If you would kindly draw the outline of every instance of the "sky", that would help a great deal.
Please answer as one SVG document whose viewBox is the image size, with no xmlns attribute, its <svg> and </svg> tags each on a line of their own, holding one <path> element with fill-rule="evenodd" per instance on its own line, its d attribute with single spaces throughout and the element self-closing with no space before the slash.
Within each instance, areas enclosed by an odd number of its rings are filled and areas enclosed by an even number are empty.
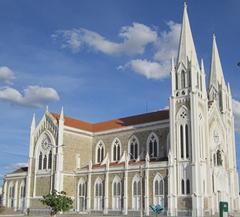
<svg viewBox="0 0 240 217">
<path fill-rule="evenodd" d="M 28 157 L 29 137 L 31 121 L 34 112 L 39 122 L 47 104 L 51 112 L 60 112 L 63 105 L 65 115 L 89 122 L 95 122 L 158 110 L 168 106 L 170 93 L 170 58 L 177 55 L 178 44 L 183 8 L 183 1 L 179 0 L 123 0 L 119 1 L 105 0 L 44 0 L 40 1 L 24 0 L 0 0 L 0 7 L 0 143 L 0 185 L 4 174 L 13 170 L 17 167 L 26 165 Z M 236 0 L 221 1 L 217 0 L 207 0 L 197 1 L 187 0 L 189 17 L 198 58 L 203 58 L 206 72 L 208 77 L 210 66 L 212 35 L 215 31 L 219 51 L 226 81 L 230 83 L 233 97 L 236 131 L 236 140 L 238 165 L 240 169 L 240 94 L 239 90 L 240 78 L 240 67 L 236 66 L 240 59 L 240 15 L 239 11 L 240 1 Z"/>
</svg>

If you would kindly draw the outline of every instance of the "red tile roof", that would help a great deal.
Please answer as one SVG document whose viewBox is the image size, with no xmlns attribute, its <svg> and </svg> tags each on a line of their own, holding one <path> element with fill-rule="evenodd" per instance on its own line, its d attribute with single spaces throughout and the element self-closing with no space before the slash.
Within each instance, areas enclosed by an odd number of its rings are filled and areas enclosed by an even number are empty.
<svg viewBox="0 0 240 217">
<path fill-rule="evenodd" d="M 107 130 L 116 129 L 124 127 L 147 123 L 169 119 L 169 111 L 168 109 L 166 110 L 162 110 L 154 112 L 146 113 L 127 117 L 116 119 L 115 119 L 108 121 L 96 123 L 91 123 L 82 121 L 65 116 L 64 119 L 64 124 L 67 126 L 87 131 L 94 132 L 106 131 Z M 59 120 L 60 115 L 56 113 L 51 113 L 53 117 L 57 120 Z"/>
</svg>

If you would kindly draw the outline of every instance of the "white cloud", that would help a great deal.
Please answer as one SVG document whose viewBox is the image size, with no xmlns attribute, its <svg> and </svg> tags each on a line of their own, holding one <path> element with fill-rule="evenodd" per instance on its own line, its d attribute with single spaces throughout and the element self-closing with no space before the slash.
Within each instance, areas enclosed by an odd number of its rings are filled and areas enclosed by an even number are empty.
<svg viewBox="0 0 240 217">
<path fill-rule="evenodd" d="M 1 89 L 0 90 L 0 100 L 6 101 L 15 104 L 23 106 L 32 107 L 42 107 L 51 102 L 57 101 L 60 99 L 58 94 L 56 90 L 52 88 L 48 87 L 32 86 L 28 86 L 27 88 L 23 90 L 23 93 L 21 93 L 17 90 L 13 88 L 9 87 L 5 87 Z"/>
<path fill-rule="evenodd" d="M 170 74 L 171 58 L 177 56 L 178 44 L 180 35 L 181 25 L 170 20 L 167 24 L 168 30 L 163 30 L 158 33 L 156 30 L 143 24 L 138 23 L 134 23 L 130 26 L 125 26 L 120 29 L 118 36 L 124 40 L 120 43 L 119 43 L 108 40 L 98 33 L 82 28 L 70 30 L 58 31 L 51 36 L 54 38 L 59 38 L 63 41 L 62 47 L 70 48 L 73 52 L 78 52 L 85 48 L 104 53 L 109 55 L 116 54 L 125 54 L 132 55 L 136 54 L 141 55 L 145 53 L 146 46 L 150 44 L 154 49 L 153 57 L 148 60 L 144 56 L 131 60 L 124 65 L 116 67 L 123 70 L 127 68 L 150 79 L 158 79 L 160 80 L 166 78 Z"/>
<path fill-rule="evenodd" d="M 156 62 L 149 61 L 145 59 L 134 59 L 136 60 L 132 60 L 127 64 L 122 68 L 124 68 L 128 67 L 129 68 L 133 71 L 144 76 L 149 79 L 162 79 L 167 77 L 169 73 L 168 70 L 168 65 L 164 63 L 163 64 Z M 121 69 L 121 67 L 118 68 Z"/>
<path fill-rule="evenodd" d="M 2 80 L 4 83 L 11 84 L 12 82 L 15 78 L 14 72 L 8 67 L 6 66 L 0 66 L 0 81 Z"/>
<path fill-rule="evenodd" d="M 171 58 L 177 56 L 178 45 L 179 41 L 181 26 L 181 25 L 172 21 L 171 21 L 167 23 L 167 24 L 169 28 L 169 31 L 165 31 L 161 32 L 155 44 L 156 50 L 156 52 L 154 56 L 154 61 L 150 60 L 142 59 L 137 59 L 129 61 L 128 63 L 123 66 L 119 66 L 118 69 L 124 69 L 129 68 L 133 71 L 142 75 L 149 79 L 156 79 L 160 80 L 165 78 L 169 76 L 171 67 Z"/>
<path fill-rule="evenodd" d="M 236 130 L 239 134 L 240 132 L 240 101 L 238 101 L 234 99 L 233 100 L 233 110 L 235 121 L 235 132 Z"/>
<path fill-rule="evenodd" d="M 157 43 L 156 42 L 157 51 L 154 56 L 154 59 L 160 62 L 164 62 L 166 61 L 170 62 L 171 58 L 177 56 L 178 47 L 180 35 L 181 28 L 181 24 L 173 22 L 174 21 L 169 21 L 167 24 L 169 31 L 163 31 L 161 32 L 159 37 Z"/>
<path fill-rule="evenodd" d="M 138 23 L 134 23 L 130 26 L 123 26 L 120 30 L 119 37 L 123 39 L 122 43 L 113 42 L 105 38 L 98 33 L 82 28 L 70 30 L 57 31 L 56 33 L 51 36 L 54 38 L 60 38 L 63 42 L 62 46 L 70 48 L 75 52 L 79 52 L 78 51 L 85 46 L 90 48 L 96 51 L 99 51 L 106 54 L 127 54 L 131 55 L 136 54 L 143 54 L 145 50 L 146 45 L 157 41 L 157 32 L 147 26 L 143 24 Z"/>
</svg>

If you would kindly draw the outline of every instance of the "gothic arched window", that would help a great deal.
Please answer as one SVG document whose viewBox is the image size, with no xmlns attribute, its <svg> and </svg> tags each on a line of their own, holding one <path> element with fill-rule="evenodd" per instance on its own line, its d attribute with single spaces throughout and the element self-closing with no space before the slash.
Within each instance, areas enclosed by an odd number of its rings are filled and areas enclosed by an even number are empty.
<svg viewBox="0 0 240 217">
<path fill-rule="evenodd" d="M 43 162 L 43 169 L 47 169 L 47 155 L 44 155 Z"/>
<path fill-rule="evenodd" d="M 180 148 L 179 153 L 180 158 L 184 159 L 187 158 L 187 160 L 190 156 L 190 150 L 191 152 L 190 145 L 190 139 L 189 124 L 188 111 L 186 107 L 184 106 L 182 106 L 177 115 L 178 121 L 178 125 L 177 138 L 179 145 Z"/>
<path fill-rule="evenodd" d="M 223 163 L 221 151 L 219 150 L 218 149 L 216 154 L 217 156 L 217 160 L 216 158 L 217 162 L 217 166 L 222 166 Z"/>
<path fill-rule="evenodd" d="M 181 192 L 184 196 L 185 192 L 185 183 L 183 178 L 181 181 Z"/>
<path fill-rule="evenodd" d="M 154 204 L 159 204 L 163 206 L 164 204 L 164 181 L 162 177 L 158 174 L 157 174 L 154 179 L 153 182 L 153 186 L 154 200 Z"/>
<path fill-rule="evenodd" d="M 104 157 L 104 153 L 105 149 L 104 151 L 104 146 L 102 142 L 99 142 L 96 149 L 96 161 L 97 163 L 101 163 L 103 161 Z"/>
<path fill-rule="evenodd" d="M 104 197 L 103 181 L 99 178 L 98 178 L 95 183 L 95 190 L 94 205 L 95 210 L 102 210 L 103 208 L 103 195 Z"/>
<path fill-rule="evenodd" d="M 140 200 L 141 190 L 141 186 L 140 177 L 137 175 L 135 175 L 132 182 L 132 209 L 135 210 L 135 211 L 140 209 Z"/>
<path fill-rule="evenodd" d="M 78 195 L 79 193 L 78 200 L 78 210 L 80 211 L 84 211 L 86 209 L 86 205 L 87 189 L 87 184 L 83 178 L 81 178 L 79 182 L 78 189 Z"/>
<path fill-rule="evenodd" d="M 180 129 L 180 136 L 181 150 L 181 158 L 184 158 L 184 138 L 183 131 L 183 127 L 181 124 Z"/>
<path fill-rule="evenodd" d="M 38 160 L 39 159 L 38 165 L 38 169 L 41 170 L 42 168 L 42 159 L 43 161 L 42 157 L 43 159 L 42 152 L 40 152 L 39 156 Z"/>
<path fill-rule="evenodd" d="M 117 176 L 115 176 L 112 184 L 112 206 L 113 210 L 120 210 L 121 208 L 121 202 L 122 194 L 121 179 Z"/>
<path fill-rule="evenodd" d="M 149 137 L 148 138 L 148 151 L 150 158 L 155 158 L 159 156 L 159 149 L 158 145 L 159 147 L 158 139 L 156 135 L 157 134 L 151 133 Z"/>
<path fill-rule="evenodd" d="M 52 167 L 53 155 L 52 150 L 52 146 L 50 138 L 48 134 L 44 133 L 40 138 L 41 138 L 40 141 L 37 151 L 36 156 L 38 156 L 38 165 L 35 166 L 39 169 L 37 170 L 50 170 Z"/>
<path fill-rule="evenodd" d="M 189 141 L 188 130 L 188 126 L 186 123 L 185 128 L 185 138 L 186 152 L 186 158 L 189 158 Z"/>
<path fill-rule="evenodd" d="M 51 169 L 52 167 L 52 152 L 51 149 L 48 155 L 48 169 Z"/>
<path fill-rule="evenodd" d="M 191 180 L 187 179 L 186 184 L 186 194 L 190 194 L 190 181 Z"/>
<path fill-rule="evenodd" d="M 117 139 L 116 138 L 113 142 L 112 149 L 112 161 L 119 161 L 120 159 L 121 149 L 121 145 L 119 140 Z"/>
<path fill-rule="evenodd" d="M 87 193 L 86 188 L 86 182 L 80 182 L 79 185 L 79 196 L 81 196 L 85 197 L 86 195 L 86 191 Z"/>
<path fill-rule="evenodd" d="M 178 90 L 178 85 L 179 87 L 178 82 L 178 74 L 177 73 L 175 74 L 176 78 L 176 90 Z"/>
<path fill-rule="evenodd" d="M 185 73 L 182 69 L 181 76 L 181 87 L 182 89 L 186 87 L 185 78 Z"/>
<path fill-rule="evenodd" d="M 134 159 L 135 161 L 138 157 L 139 153 L 139 144 L 138 139 L 134 136 L 133 135 L 129 141 L 129 147 L 130 159 L 132 160 Z"/>
</svg>

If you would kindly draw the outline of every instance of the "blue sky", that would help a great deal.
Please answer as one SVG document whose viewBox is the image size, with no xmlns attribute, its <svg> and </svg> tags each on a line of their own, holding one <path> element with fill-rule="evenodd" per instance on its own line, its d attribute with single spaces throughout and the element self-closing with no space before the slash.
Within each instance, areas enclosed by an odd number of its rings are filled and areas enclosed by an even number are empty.
<svg viewBox="0 0 240 217">
<path fill-rule="evenodd" d="M 169 58 L 176 53 L 183 7 L 183 1 L 175 0 L 151 0 L 123 0 L 119 1 L 105 0 L 98 1 L 86 0 L 50 0 L 35 1 L 1 0 L 0 5 L 0 107 L 1 112 L 0 121 L 0 145 L 1 149 L 0 160 L 0 176 L 27 162 L 30 123 L 34 111 L 39 121 L 43 113 L 45 105 L 49 105 L 49 111 L 59 112 L 63 104 L 65 114 L 83 120 L 94 122 L 151 111 L 157 110 L 168 106 L 168 98 L 170 94 Z M 188 0 L 188 12 L 198 57 L 204 59 L 206 72 L 209 73 L 209 65 L 211 53 L 212 33 L 216 33 L 219 52 L 221 57 L 226 81 L 230 82 L 234 99 L 234 105 L 238 127 L 236 134 L 237 147 L 239 151 L 240 135 L 240 95 L 239 91 L 240 77 L 240 67 L 236 66 L 240 58 L 240 15 L 239 10 L 240 4 L 238 0 L 221 1 L 215 0 L 192 1 Z"/>
</svg>

